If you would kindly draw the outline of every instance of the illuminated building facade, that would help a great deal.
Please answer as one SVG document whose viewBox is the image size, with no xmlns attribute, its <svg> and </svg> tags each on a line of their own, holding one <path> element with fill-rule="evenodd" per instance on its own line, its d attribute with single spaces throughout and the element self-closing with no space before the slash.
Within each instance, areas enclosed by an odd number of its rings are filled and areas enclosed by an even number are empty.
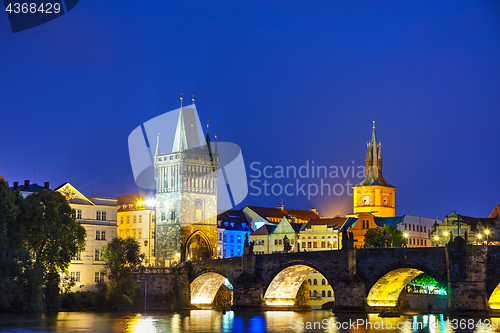
<svg viewBox="0 0 500 333">
<path fill-rule="evenodd" d="M 68 269 L 70 277 L 76 283 L 70 291 L 77 291 L 94 290 L 96 282 L 101 281 L 107 281 L 103 272 L 105 263 L 102 259 L 102 247 L 117 236 L 117 200 L 114 198 L 102 198 L 85 196 L 69 183 L 65 183 L 54 190 L 59 192 L 65 196 L 72 209 L 76 211 L 76 218 L 86 230 L 85 248 L 84 252 L 77 254 L 73 259 Z"/>
<path fill-rule="evenodd" d="M 498 203 L 488 218 L 477 218 L 458 214 L 454 211 L 447 215 L 443 224 L 435 225 L 430 236 L 434 246 L 445 246 L 449 241 L 452 234 L 454 238 L 459 235 L 465 238 L 465 231 L 467 234 L 468 242 L 474 244 L 485 244 L 486 242 L 491 245 L 500 245 L 500 212 Z"/>
<path fill-rule="evenodd" d="M 154 202 L 154 196 L 150 194 L 138 193 L 118 196 L 117 201 L 118 208 L 117 215 L 117 225 L 118 223 L 117 234 L 119 238 L 133 238 L 137 240 L 140 246 L 140 251 L 144 254 L 148 264 L 153 266 L 155 265 L 154 248 L 155 213 Z"/>
<path fill-rule="evenodd" d="M 244 216 L 240 210 L 229 210 L 217 216 L 218 223 L 217 232 L 218 232 L 217 247 L 217 254 L 218 258 L 224 258 L 241 256 L 243 253 L 245 238 L 252 233 L 251 225 L 245 220 Z"/>
<path fill-rule="evenodd" d="M 217 184 L 219 164 L 219 159 L 216 143 L 213 152 L 208 132 L 203 146 L 201 147 L 197 127 L 195 104 L 187 107 L 181 106 L 173 145 L 172 152 L 167 154 L 161 154 L 158 140 L 154 160 L 156 187 L 156 217 L 155 244 L 156 266 L 172 266 L 184 261 L 216 258 L 217 230 Z"/>
</svg>

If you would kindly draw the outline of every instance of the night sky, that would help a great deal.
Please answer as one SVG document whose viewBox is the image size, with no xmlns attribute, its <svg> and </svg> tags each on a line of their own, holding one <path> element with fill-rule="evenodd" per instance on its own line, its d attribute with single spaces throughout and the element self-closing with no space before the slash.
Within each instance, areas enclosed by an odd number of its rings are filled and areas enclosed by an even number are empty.
<svg viewBox="0 0 500 333">
<path fill-rule="evenodd" d="M 137 192 L 128 155 L 128 136 L 133 129 L 154 117 L 179 107 L 179 94 L 196 94 L 196 104 L 203 127 L 210 119 L 210 133 L 217 133 L 219 140 L 236 143 L 241 147 L 249 178 L 276 184 L 275 189 L 298 180 L 257 177 L 250 164 L 258 161 L 261 167 L 317 165 L 347 167 L 363 165 L 375 113 L 378 140 L 382 142 L 385 179 L 396 187 L 396 215 L 408 214 L 441 219 L 452 210 L 467 216 L 487 217 L 500 198 L 500 4 L 499 0 L 401 1 L 121 1 L 82 1 L 70 12 L 51 22 L 22 32 L 12 33 L 6 13 L 0 13 L 0 172 L 10 183 L 27 179 L 41 183 L 49 181 L 52 189 L 67 181 L 87 195 L 113 196 Z M 240 205 L 278 206 L 282 201 L 286 208 L 310 209 L 315 206 L 323 216 L 352 213 L 352 198 L 345 194 L 335 195 L 249 195 Z M 345 178 L 322 179 L 332 185 L 359 182 L 361 178 Z M 303 184 L 320 184 L 321 179 L 298 179 Z"/>
</svg>

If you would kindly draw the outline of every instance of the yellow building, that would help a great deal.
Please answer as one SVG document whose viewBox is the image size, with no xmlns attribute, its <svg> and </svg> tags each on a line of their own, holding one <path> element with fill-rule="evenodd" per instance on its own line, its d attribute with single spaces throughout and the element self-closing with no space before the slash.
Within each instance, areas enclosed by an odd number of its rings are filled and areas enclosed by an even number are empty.
<svg viewBox="0 0 500 333">
<path fill-rule="evenodd" d="M 340 245 L 338 231 L 345 221 L 345 218 L 326 218 L 324 219 L 311 219 L 304 225 L 302 227 L 299 233 L 300 250 L 311 251 L 338 250 Z"/>
<path fill-rule="evenodd" d="M 86 229 L 85 250 L 74 257 L 68 269 L 70 277 L 76 283 L 70 291 L 79 291 L 94 290 L 97 282 L 107 280 L 103 272 L 105 263 L 102 259 L 102 247 L 115 237 L 117 230 L 117 209 L 116 204 L 117 200 L 113 198 L 102 198 L 85 196 L 69 183 L 65 183 L 54 190 L 59 192 L 65 196 L 72 209 L 76 211 L 76 219 Z"/>
<path fill-rule="evenodd" d="M 370 213 L 375 216 L 386 217 L 391 217 L 395 216 L 395 187 L 389 184 L 384 178 L 382 174 L 382 154 L 381 143 L 377 142 L 375 130 L 375 121 L 374 121 L 371 141 L 367 144 L 366 163 L 366 174 L 364 180 L 353 187 L 353 209 L 354 213 L 349 216 L 354 216 L 358 213 Z"/>
<path fill-rule="evenodd" d="M 315 271 L 307 276 L 307 280 L 311 286 L 309 286 L 310 292 L 310 305 L 312 309 L 321 309 L 325 303 L 332 302 L 334 301 L 334 293 L 333 289 L 326 278 L 320 273 Z"/>
<path fill-rule="evenodd" d="M 280 253 L 284 251 L 284 242 L 285 236 L 288 238 L 291 249 L 289 252 L 298 252 L 298 234 L 303 224 L 295 223 L 290 223 L 285 215 L 277 225 L 266 224 L 249 235 L 249 240 L 250 242 L 254 241 L 254 254 L 265 254 Z"/>
<path fill-rule="evenodd" d="M 155 264 L 154 234 L 155 226 L 155 218 L 154 195 L 141 194 L 134 194 L 118 196 L 118 210 L 117 214 L 118 222 L 118 237 L 122 238 L 126 238 L 130 237 L 136 239 L 140 245 L 140 252 L 146 255 L 147 264 L 154 266 Z"/>
</svg>

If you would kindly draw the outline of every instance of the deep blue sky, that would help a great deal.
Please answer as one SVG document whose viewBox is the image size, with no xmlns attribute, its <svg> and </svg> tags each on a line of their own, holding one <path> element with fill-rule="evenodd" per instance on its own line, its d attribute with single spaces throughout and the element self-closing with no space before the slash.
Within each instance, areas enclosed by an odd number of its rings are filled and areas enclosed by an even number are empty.
<svg viewBox="0 0 500 333">
<path fill-rule="evenodd" d="M 219 140 L 237 143 L 241 147 L 246 165 L 258 161 L 263 166 L 300 166 L 313 159 L 316 165 L 345 166 L 364 164 L 366 142 L 370 140 L 372 119 L 376 113 L 378 139 L 383 143 L 385 179 L 396 187 L 396 213 L 441 218 L 452 210 L 471 216 L 487 216 L 500 198 L 500 130 L 500 1 L 488 1 L 279 1 L 82 1 L 69 13 L 51 22 L 23 32 L 12 34 L 5 12 L 0 14 L 0 172 L 9 182 L 31 180 L 36 167 L 36 182 L 51 181 L 51 188 L 68 181 L 86 194 L 109 196 L 137 192 L 128 155 L 127 138 L 132 130 L 149 119 L 179 106 L 179 93 L 195 94 L 202 125 L 210 118 L 211 131 L 217 132 Z M 324 215 L 351 213 L 351 197 L 316 196 L 308 200 L 303 196 L 249 196 L 241 205 L 277 206 L 283 198 L 285 207 L 308 209 L 315 206 Z M 296 179 L 278 181 L 283 185 Z M 346 181 L 334 179 L 331 184 Z"/>
</svg>

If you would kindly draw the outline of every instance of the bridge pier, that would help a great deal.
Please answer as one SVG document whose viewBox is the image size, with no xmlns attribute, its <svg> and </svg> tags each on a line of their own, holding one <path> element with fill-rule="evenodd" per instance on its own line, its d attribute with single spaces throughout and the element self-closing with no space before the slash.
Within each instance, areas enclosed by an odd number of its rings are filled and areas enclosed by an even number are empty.
<svg viewBox="0 0 500 333">
<path fill-rule="evenodd" d="M 243 271 L 233 282 L 233 303 L 232 310 L 261 310 L 264 304 L 263 299 L 264 281 L 255 273 L 256 256 L 252 254 L 244 254 L 242 257 L 242 267 Z"/>
<path fill-rule="evenodd" d="M 335 305 L 332 312 L 365 312 L 366 298 L 366 290 L 364 282 L 358 276 L 344 272 L 335 283 Z"/>
<path fill-rule="evenodd" d="M 461 238 L 457 237 L 454 241 L 450 242 L 447 247 L 446 255 L 448 272 L 448 312 L 451 314 L 467 314 L 486 315 L 488 297 L 486 289 L 486 280 L 487 246 L 475 246 L 467 244 Z"/>
</svg>

